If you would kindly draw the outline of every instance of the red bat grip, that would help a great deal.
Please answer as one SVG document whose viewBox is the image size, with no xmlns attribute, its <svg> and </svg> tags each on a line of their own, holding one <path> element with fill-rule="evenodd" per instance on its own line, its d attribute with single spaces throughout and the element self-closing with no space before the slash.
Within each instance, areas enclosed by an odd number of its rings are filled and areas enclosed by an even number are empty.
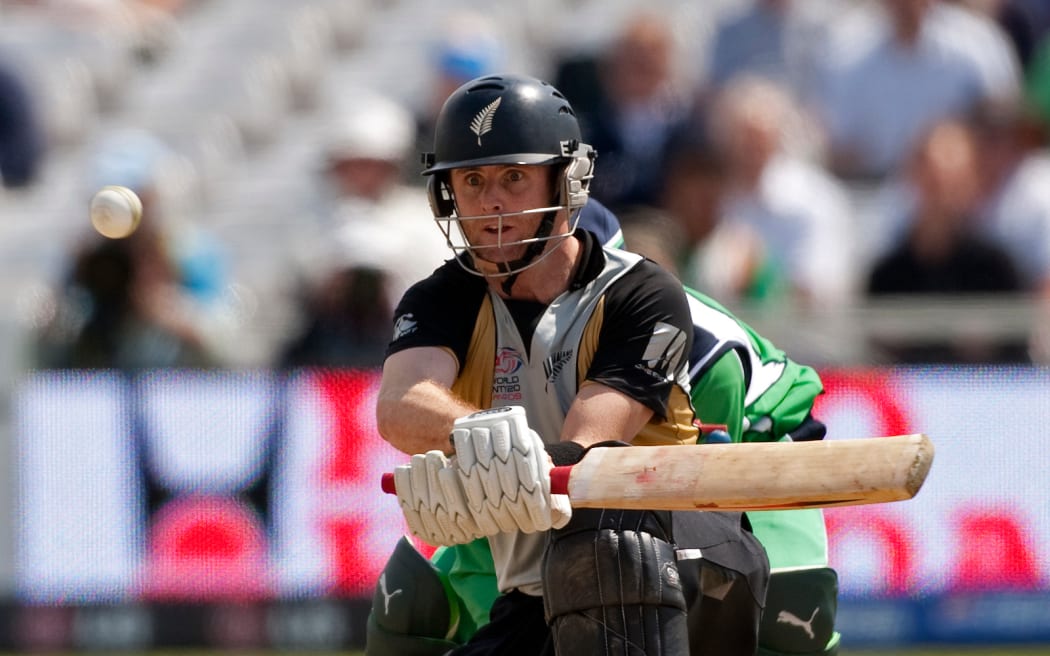
<svg viewBox="0 0 1050 656">
<path fill-rule="evenodd" d="M 396 489 L 394 475 L 391 473 L 383 473 L 381 479 L 381 488 L 385 493 L 392 494 L 396 494 Z"/>
<path fill-rule="evenodd" d="M 565 466 L 556 466 L 551 469 L 550 476 L 551 481 L 550 490 L 552 494 L 568 494 L 568 487 L 570 475 L 573 465 L 567 465 Z"/>
</svg>

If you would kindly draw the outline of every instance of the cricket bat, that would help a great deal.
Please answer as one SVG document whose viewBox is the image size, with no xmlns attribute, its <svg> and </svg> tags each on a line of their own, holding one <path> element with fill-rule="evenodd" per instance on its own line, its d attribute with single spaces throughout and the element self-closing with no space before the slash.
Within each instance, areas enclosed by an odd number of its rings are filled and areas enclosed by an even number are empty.
<svg viewBox="0 0 1050 656">
<path fill-rule="evenodd" d="M 860 505 L 911 499 L 920 490 L 932 464 L 934 449 L 932 443 L 924 433 L 886 437 L 804 442 L 786 442 L 700 445 L 696 446 L 610 447 L 591 449 L 579 463 L 551 470 L 551 492 L 568 494 L 573 507 L 634 509 L 748 511 Z"/>
<path fill-rule="evenodd" d="M 907 500 L 919 493 L 933 462 L 934 446 L 924 433 L 884 437 L 804 442 L 789 442 L 593 448 L 576 465 L 555 467 L 551 471 L 551 492 L 568 495 L 573 507 L 668 510 L 750 511 L 862 505 Z M 384 474 L 382 484 L 386 492 L 395 492 L 393 474 Z"/>
</svg>

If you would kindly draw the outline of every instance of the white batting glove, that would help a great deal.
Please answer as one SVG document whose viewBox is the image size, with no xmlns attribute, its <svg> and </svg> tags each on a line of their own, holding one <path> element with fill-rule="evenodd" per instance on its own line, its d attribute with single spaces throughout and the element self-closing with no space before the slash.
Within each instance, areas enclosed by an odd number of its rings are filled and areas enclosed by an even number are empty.
<svg viewBox="0 0 1050 656">
<path fill-rule="evenodd" d="M 552 495 L 550 491 L 550 472 L 552 464 L 544 448 L 543 440 L 528 426 L 524 408 L 516 405 L 477 412 L 455 421 L 451 436 L 456 453 L 453 464 L 458 467 L 469 509 L 480 532 L 486 535 L 502 532 L 519 531 L 530 533 L 565 526 L 571 517 L 571 507 L 567 495 Z"/>
<path fill-rule="evenodd" d="M 442 452 L 435 450 L 426 453 L 413 455 L 409 465 L 395 466 L 394 475 L 396 491 L 402 511 L 411 532 L 428 543 L 436 546 L 445 545 L 464 544 L 482 536 L 467 504 L 459 474 Z"/>
</svg>

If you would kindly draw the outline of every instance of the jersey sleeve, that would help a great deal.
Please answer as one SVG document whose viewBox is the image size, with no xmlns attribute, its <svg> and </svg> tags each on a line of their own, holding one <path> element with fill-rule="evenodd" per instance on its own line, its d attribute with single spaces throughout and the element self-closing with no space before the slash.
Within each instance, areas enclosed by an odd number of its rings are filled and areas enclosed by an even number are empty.
<svg viewBox="0 0 1050 656">
<path fill-rule="evenodd" d="M 461 365 L 466 357 L 473 330 L 485 291 L 484 283 L 478 278 L 461 271 L 456 261 L 449 261 L 429 277 L 415 284 L 407 290 L 395 309 L 393 335 L 386 351 L 386 357 L 403 350 L 418 347 L 439 347 L 449 349 Z"/>
<path fill-rule="evenodd" d="M 704 424 L 725 424 L 733 442 L 742 442 L 742 424 L 746 390 L 744 370 L 739 353 L 735 350 L 727 350 L 696 380 L 692 383 L 690 393 L 694 408 L 698 419 Z"/>
<path fill-rule="evenodd" d="M 646 260 L 638 264 L 607 292 L 598 348 L 587 372 L 586 379 L 607 385 L 646 405 L 660 418 L 668 417 L 668 401 L 675 385 L 687 385 L 687 360 L 692 341 L 691 320 L 683 289 L 677 279 L 653 262 Z"/>
</svg>

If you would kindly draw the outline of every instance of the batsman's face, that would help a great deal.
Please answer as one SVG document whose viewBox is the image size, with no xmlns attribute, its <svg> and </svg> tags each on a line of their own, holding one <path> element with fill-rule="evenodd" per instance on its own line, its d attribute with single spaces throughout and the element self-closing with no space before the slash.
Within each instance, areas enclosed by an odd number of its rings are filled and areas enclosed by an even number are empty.
<svg viewBox="0 0 1050 656">
<path fill-rule="evenodd" d="M 534 238 L 544 212 L 527 212 L 551 207 L 552 183 L 549 167 L 522 165 L 491 165 L 453 170 L 450 177 L 460 226 L 476 257 L 491 262 L 509 262 L 523 256 L 527 247 L 523 241 Z"/>
</svg>

